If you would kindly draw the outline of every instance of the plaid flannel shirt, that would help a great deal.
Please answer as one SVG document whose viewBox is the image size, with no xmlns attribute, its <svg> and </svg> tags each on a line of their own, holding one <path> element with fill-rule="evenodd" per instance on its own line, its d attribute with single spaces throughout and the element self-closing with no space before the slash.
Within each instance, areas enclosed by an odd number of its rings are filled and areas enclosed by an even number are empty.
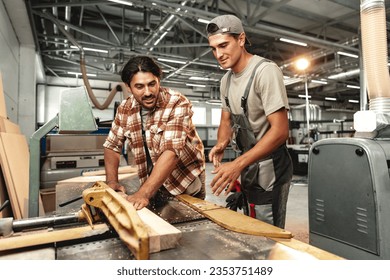
<svg viewBox="0 0 390 280">
<path fill-rule="evenodd" d="M 191 104 L 188 99 L 178 92 L 168 88 L 161 88 L 156 105 L 155 109 L 150 112 L 146 120 L 146 128 L 145 133 L 147 145 L 153 164 L 154 164 L 162 153 L 167 150 L 174 151 L 179 160 L 175 168 L 164 183 L 165 188 L 173 195 L 177 195 L 183 193 L 186 189 L 205 168 L 205 161 L 203 144 L 197 133 L 196 129 L 191 119 L 193 112 L 191 108 Z M 127 137 L 129 140 L 129 145 L 134 155 L 135 161 L 138 167 L 138 174 L 141 185 L 148 179 L 146 156 L 142 134 L 142 125 L 140 113 L 141 107 L 132 95 L 123 101 L 118 108 L 109 134 L 103 146 L 116 152 L 121 153 L 123 145 Z"/>
</svg>

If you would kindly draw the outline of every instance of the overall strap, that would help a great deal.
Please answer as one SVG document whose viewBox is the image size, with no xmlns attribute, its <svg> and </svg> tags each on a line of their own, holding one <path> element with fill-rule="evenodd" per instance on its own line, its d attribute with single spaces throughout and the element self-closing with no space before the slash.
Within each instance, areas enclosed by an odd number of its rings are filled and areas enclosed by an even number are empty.
<svg viewBox="0 0 390 280">
<path fill-rule="evenodd" d="M 227 95 L 225 97 L 225 102 L 227 106 L 230 110 L 231 111 L 230 103 L 229 102 L 229 97 L 228 99 L 229 95 L 230 83 L 232 74 L 232 70 L 229 70 L 227 78 Z"/>
<path fill-rule="evenodd" d="M 256 65 L 253 71 L 252 72 L 250 79 L 249 79 L 243 95 L 241 98 L 241 108 L 242 108 L 245 115 L 247 115 L 248 106 L 247 105 L 247 100 L 254 77 L 255 74 L 258 68 L 263 62 L 268 61 L 269 63 L 269 60 L 265 59 L 261 59 Z"/>
<path fill-rule="evenodd" d="M 250 79 L 249 79 L 243 95 L 241 98 L 241 108 L 242 108 L 245 115 L 247 115 L 247 100 L 250 90 L 250 88 L 254 78 L 254 76 L 258 68 L 262 63 L 266 61 L 270 62 L 270 60 L 266 59 L 261 59 L 256 65 L 253 71 L 252 71 Z M 227 94 L 225 98 L 225 101 L 228 108 L 230 109 L 229 98 L 230 83 L 232 74 L 232 73 L 231 69 L 228 73 L 227 80 Z"/>
</svg>

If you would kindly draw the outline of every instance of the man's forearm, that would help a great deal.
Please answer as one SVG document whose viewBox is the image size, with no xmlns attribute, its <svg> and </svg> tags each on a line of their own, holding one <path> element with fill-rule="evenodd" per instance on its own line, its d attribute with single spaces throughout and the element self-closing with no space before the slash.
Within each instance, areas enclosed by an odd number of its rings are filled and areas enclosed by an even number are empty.
<svg viewBox="0 0 390 280">
<path fill-rule="evenodd" d="M 104 151 L 104 160 L 105 164 L 106 180 L 108 182 L 118 182 L 118 171 L 120 160 L 120 154 L 119 154 L 114 151 L 110 149 L 105 148 Z"/>
<path fill-rule="evenodd" d="M 232 131 L 230 121 L 230 114 L 225 112 L 222 113 L 222 114 L 220 126 L 219 125 L 217 136 L 217 145 L 219 145 L 224 149 L 227 147 L 230 142 L 230 139 L 232 135 Z"/>
<path fill-rule="evenodd" d="M 145 183 L 141 187 L 139 191 L 146 195 L 149 198 L 151 198 L 163 184 L 175 168 L 178 161 L 179 160 L 175 153 L 172 151 L 167 150 L 161 154 L 154 166 L 152 172 Z"/>
</svg>

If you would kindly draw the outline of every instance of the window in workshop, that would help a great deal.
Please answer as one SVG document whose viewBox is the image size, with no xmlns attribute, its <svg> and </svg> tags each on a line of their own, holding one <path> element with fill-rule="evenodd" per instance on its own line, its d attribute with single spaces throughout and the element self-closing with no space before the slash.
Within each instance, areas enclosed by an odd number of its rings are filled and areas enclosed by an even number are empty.
<svg viewBox="0 0 390 280">
<path fill-rule="evenodd" d="M 211 123 L 212 125 L 216 125 L 219 126 L 221 118 L 221 108 L 212 108 L 211 111 Z"/>
<path fill-rule="evenodd" d="M 192 109 L 194 113 L 194 114 L 192 118 L 194 124 L 197 125 L 205 125 L 206 123 L 206 108 L 204 107 L 193 107 Z"/>
</svg>

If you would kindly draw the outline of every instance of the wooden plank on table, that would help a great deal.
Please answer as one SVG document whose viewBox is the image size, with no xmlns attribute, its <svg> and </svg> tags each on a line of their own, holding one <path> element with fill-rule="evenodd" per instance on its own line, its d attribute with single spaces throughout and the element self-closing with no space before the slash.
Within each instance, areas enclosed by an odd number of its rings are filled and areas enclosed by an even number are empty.
<svg viewBox="0 0 390 280">
<path fill-rule="evenodd" d="M 176 247 L 176 246 L 181 238 L 182 232 L 146 208 L 137 211 L 140 218 L 145 225 L 147 229 L 149 237 L 149 253 L 158 252 L 168 249 Z"/>
<path fill-rule="evenodd" d="M 75 227 L 67 229 L 58 230 L 47 232 L 37 232 L 16 236 L 5 238 L 0 239 L 0 251 L 3 251 L 17 249 L 46 244 L 63 241 L 71 240 L 88 237 L 105 233 L 105 232 L 109 231 L 109 227 L 105 224 L 98 224 L 100 225 L 95 225 L 93 230 L 90 226 Z"/>
<path fill-rule="evenodd" d="M 118 174 L 128 174 L 137 173 L 137 167 L 131 166 L 120 166 L 118 169 Z M 83 172 L 83 176 L 94 176 L 105 175 L 105 170 L 103 169 L 104 170 L 91 171 L 87 172 Z"/>
<path fill-rule="evenodd" d="M 300 241 L 296 239 L 288 239 L 274 238 L 270 238 L 273 240 L 277 242 L 295 250 L 299 252 L 303 252 L 317 259 L 322 260 L 343 260 L 344 258 L 311 245 Z"/>
<path fill-rule="evenodd" d="M 2 117 L 6 119 L 7 117 L 6 107 L 5 102 L 5 98 L 3 89 L 3 85 L 1 71 L 0 74 L 0 117 Z"/>
<path fill-rule="evenodd" d="M 177 198 L 184 203 L 191 207 L 219 225 L 232 231 L 254 235 L 268 237 L 287 238 L 292 238 L 291 232 L 250 217 L 243 214 L 201 199 L 196 198 L 188 195 L 178 195 Z"/>
<path fill-rule="evenodd" d="M 107 232 L 109 228 L 107 224 L 96 224 L 93 229 L 89 226 L 74 227 L 67 229 L 56 230 L 51 232 L 41 231 L 29 233 L 17 236 L 13 236 L 6 238 L 0 238 L 0 251 L 10 250 L 52 243 L 57 242 L 77 239 L 100 234 Z M 173 248 L 177 245 L 181 236 L 181 231 L 177 229 L 149 210 L 145 208 L 136 212 L 146 227 L 149 239 L 149 253 L 159 252 L 160 251 Z"/>
<path fill-rule="evenodd" d="M 1 117 L 0 118 L 0 132 L 14 133 L 19 134 L 21 133 L 18 125 L 12 122 L 5 118 Z"/>
</svg>

